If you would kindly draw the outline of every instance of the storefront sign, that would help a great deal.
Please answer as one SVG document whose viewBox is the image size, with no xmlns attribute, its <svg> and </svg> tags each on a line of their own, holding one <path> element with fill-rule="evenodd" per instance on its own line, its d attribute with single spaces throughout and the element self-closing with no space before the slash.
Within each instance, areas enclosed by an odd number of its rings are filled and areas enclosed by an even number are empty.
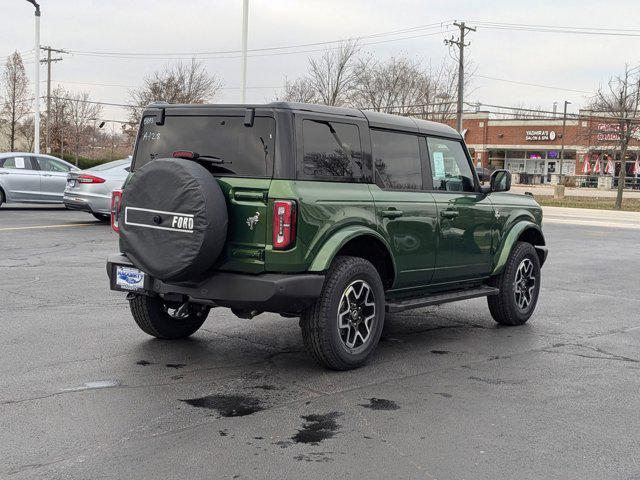
<svg viewBox="0 0 640 480">
<path fill-rule="evenodd" d="M 527 130 L 525 134 L 525 141 L 554 141 L 556 138 L 556 132 L 552 130 Z"/>
<path fill-rule="evenodd" d="M 603 123 L 597 125 L 597 133 L 596 137 L 598 141 L 621 141 L 621 132 L 626 130 L 626 125 L 622 126 L 618 123 Z M 631 137 L 636 139 L 640 139 L 640 126 L 634 126 L 631 130 Z"/>
</svg>

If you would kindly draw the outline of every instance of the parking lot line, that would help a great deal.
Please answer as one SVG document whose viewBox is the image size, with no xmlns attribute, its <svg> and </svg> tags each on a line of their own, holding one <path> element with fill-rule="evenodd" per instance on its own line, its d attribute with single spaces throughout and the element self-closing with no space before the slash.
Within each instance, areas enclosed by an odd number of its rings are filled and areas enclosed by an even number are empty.
<svg viewBox="0 0 640 480">
<path fill-rule="evenodd" d="M 97 224 L 95 223 L 78 223 L 74 224 L 67 224 L 45 225 L 34 226 L 16 227 L 8 227 L 0 228 L 0 231 L 8 231 L 31 230 L 37 229 L 60 228 L 73 227 L 92 226 Z"/>
</svg>

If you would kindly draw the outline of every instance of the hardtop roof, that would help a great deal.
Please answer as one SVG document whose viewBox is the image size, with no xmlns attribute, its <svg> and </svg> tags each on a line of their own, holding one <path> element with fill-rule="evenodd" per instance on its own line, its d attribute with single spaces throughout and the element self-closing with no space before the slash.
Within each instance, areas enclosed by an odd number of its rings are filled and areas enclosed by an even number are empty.
<svg viewBox="0 0 640 480">
<path fill-rule="evenodd" d="M 245 109 L 249 108 L 260 109 L 276 109 L 298 111 L 357 118 L 366 119 L 371 127 L 405 131 L 442 136 L 458 139 L 462 136 L 454 129 L 446 124 L 414 118 L 373 111 L 342 107 L 338 107 L 316 104 L 293 102 L 283 102 L 279 101 L 265 104 L 184 104 L 152 103 L 146 108 L 151 109 L 163 108 L 168 110 L 179 109 L 185 112 L 192 109 L 196 111 L 210 109 Z"/>
</svg>

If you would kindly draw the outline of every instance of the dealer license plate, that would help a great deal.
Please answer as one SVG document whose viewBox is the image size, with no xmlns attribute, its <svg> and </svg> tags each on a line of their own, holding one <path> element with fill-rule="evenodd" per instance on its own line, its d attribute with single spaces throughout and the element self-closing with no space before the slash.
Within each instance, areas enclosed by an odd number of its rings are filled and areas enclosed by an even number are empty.
<svg viewBox="0 0 640 480">
<path fill-rule="evenodd" d="M 117 288 L 125 290 L 134 291 L 144 290 L 144 285 L 145 273 L 135 268 L 126 266 L 116 266 L 116 277 L 115 284 Z"/>
</svg>

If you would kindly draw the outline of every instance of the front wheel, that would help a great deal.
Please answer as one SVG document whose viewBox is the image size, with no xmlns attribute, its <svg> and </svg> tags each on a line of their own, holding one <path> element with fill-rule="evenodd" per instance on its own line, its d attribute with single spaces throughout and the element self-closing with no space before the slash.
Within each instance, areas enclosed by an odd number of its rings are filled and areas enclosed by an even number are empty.
<svg viewBox="0 0 640 480">
<path fill-rule="evenodd" d="M 147 334 L 161 339 L 181 339 L 189 336 L 196 332 L 203 324 L 209 312 L 209 307 L 187 303 L 182 305 L 174 305 L 166 303 L 159 297 L 153 297 L 145 295 L 133 295 L 129 300 L 130 308 L 136 324 Z"/>
<path fill-rule="evenodd" d="M 532 315 L 537 303 L 541 284 L 540 260 L 533 245 L 525 242 L 518 242 L 514 247 L 501 274 L 493 279 L 493 285 L 499 288 L 499 293 L 488 297 L 488 304 L 491 315 L 497 323 L 511 326 L 524 324 Z"/>
<path fill-rule="evenodd" d="M 385 310 L 384 288 L 378 272 L 370 262 L 358 257 L 342 256 L 335 259 L 327 274 L 320 298 L 310 307 L 302 313 L 300 323 L 304 344 L 316 361 L 329 368 L 336 370 L 349 370 L 363 365 L 377 346 L 384 326 Z"/>
</svg>

